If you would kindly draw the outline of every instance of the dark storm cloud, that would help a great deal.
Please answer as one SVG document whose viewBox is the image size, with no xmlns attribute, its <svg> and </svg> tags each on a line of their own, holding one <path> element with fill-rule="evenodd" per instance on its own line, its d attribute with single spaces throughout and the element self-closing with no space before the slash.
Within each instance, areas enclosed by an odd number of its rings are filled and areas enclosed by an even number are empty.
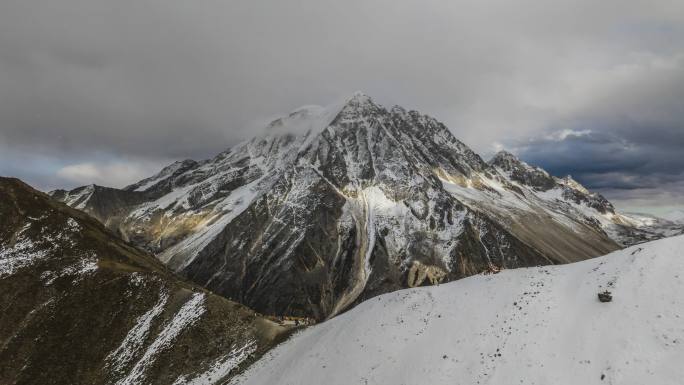
<svg viewBox="0 0 684 385">
<path fill-rule="evenodd" d="M 518 148 L 518 153 L 529 163 L 540 165 L 552 174 L 560 176 L 571 175 L 590 189 L 601 192 L 620 206 L 631 207 L 662 206 L 684 206 L 684 161 L 682 140 L 684 135 L 684 124 L 680 127 L 665 127 L 655 124 L 642 128 L 651 135 L 645 137 L 642 132 L 627 124 L 622 128 L 602 126 L 599 132 L 585 131 L 577 135 L 567 132 L 565 137 L 561 139 L 548 138 L 531 141 Z"/>
<path fill-rule="evenodd" d="M 626 206 L 634 206 L 633 201 L 639 201 L 638 206 L 646 206 L 646 201 L 650 196 L 653 205 L 684 205 L 684 56 L 680 53 L 665 59 L 658 57 L 644 57 L 615 73 L 605 79 L 597 80 L 594 85 L 607 82 L 613 85 L 609 88 L 605 88 L 586 97 L 592 102 L 558 120 L 541 135 L 525 142 L 512 145 L 522 157 L 531 162 L 543 166 L 556 175 L 571 174 L 590 188 L 599 190 L 614 200 L 623 201 Z"/>
<path fill-rule="evenodd" d="M 585 181 L 590 188 L 614 188 L 629 189 L 653 186 L 657 180 L 672 181 L 681 179 L 684 166 L 681 149 L 665 142 L 661 145 L 639 144 L 616 138 L 611 135 L 590 133 L 582 136 L 568 137 L 562 140 L 541 140 L 532 142 L 518 152 L 528 162 L 540 165 L 556 176 L 571 174 L 578 179 Z"/>
<path fill-rule="evenodd" d="M 684 4 L 679 0 L 635 1 L 614 0 L 514 1 L 325 1 L 37 0 L 5 0 L 0 3 L 0 173 L 21 176 L 44 189 L 93 182 L 124 185 L 176 158 L 206 158 L 257 132 L 267 120 L 304 104 L 326 104 L 361 89 L 383 104 L 398 104 L 428 113 L 444 121 L 458 137 L 486 156 L 498 146 L 507 146 L 565 130 L 590 129 L 598 139 L 640 144 L 639 157 L 663 164 L 668 157 L 648 158 L 647 152 L 678 145 L 683 96 Z M 628 170 L 617 157 L 603 159 L 599 167 Z M 655 126 L 666 140 L 658 141 L 649 133 Z M 590 154 L 598 155 L 598 143 Z"/>
</svg>

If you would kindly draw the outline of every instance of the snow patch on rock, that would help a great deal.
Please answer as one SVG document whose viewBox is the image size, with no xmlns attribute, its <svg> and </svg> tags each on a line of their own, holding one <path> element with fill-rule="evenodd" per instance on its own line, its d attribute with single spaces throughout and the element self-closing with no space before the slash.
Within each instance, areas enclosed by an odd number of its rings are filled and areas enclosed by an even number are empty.
<svg viewBox="0 0 684 385">
<path fill-rule="evenodd" d="M 204 306 L 205 294 L 201 293 L 195 293 L 181 308 L 165 326 L 155 339 L 149 346 L 143 355 L 136 363 L 127 375 L 116 383 L 118 385 L 131 385 L 141 383 L 144 378 L 146 370 L 154 361 L 156 357 L 160 352 L 169 347 L 175 338 L 200 318 L 206 310 Z"/>
<path fill-rule="evenodd" d="M 40 250 L 36 250 L 36 246 L 32 240 L 28 238 L 20 238 L 12 246 L 0 246 L 0 278 L 14 274 L 21 269 L 32 265 L 38 261 L 46 258 L 50 251 L 46 249 Z"/>
<path fill-rule="evenodd" d="M 189 380 L 187 376 L 180 376 L 174 383 L 174 385 L 211 385 L 219 383 L 219 381 L 228 375 L 234 369 L 244 361 L 258 349 L 255 341 L 249 341 L 246 345 L 234 349 L 224 356 L 220 358 L 206 371 Z"/>
<path fill-rule="evenodd" d="M 159 295 L 159 299 L 153 307 L 137 319 L 135 325 L 129 331 L 119 347 L 110 353 L 106 358 L 107 366 L 115 373 L 120 373 L 134 358 L 142 347 L 148 336 L 152 323 L 163 311 L 169 297 L 168 293 L 162 290 Z"/>
<path fill-rule="evenodd" d="M 98 270 L 98 260 L 93 256 L 87 255 L 89 256 L 84 256 L 75 263 L 67 266 L 56 272 L 50 271 L 45 271 L 41 274 L 41 278 L 46 286 L 54 283 L 58 279 L 64 277 L 74 277 L 72 281 L 76 282 L 80 281 L 84 277 Z"/>
</svg>

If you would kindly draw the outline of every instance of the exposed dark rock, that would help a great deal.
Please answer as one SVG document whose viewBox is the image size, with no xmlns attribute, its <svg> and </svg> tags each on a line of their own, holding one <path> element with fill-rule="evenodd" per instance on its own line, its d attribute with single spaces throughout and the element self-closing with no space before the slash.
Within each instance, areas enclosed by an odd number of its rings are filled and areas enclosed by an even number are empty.
<svg viewBox="0 0 684 385">
<path fill-rule="evenodd" d="M 600 302 L 611 302 L 612 300 L 612 295 L 610 291 L 606 291 L 598 293 L 598 298 Z"/>
<path fill-rule="evenodd" d="M 510 173 L 510 178 L 515 181 L 534 188 L 541 191 L 546 191 L 557 186 L 555 179 L 541 168 L 531 166 L 526 163 L 521 161 L 511 153 L 504 151 L 500 151 L 488 162 L 493 166 L 498 167 L 504 171 Z"/>
</svg>

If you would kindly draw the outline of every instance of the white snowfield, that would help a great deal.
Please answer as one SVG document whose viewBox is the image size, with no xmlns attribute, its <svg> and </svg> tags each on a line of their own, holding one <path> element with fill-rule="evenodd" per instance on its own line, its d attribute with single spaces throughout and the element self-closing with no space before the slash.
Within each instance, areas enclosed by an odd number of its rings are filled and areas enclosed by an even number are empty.
<svg viewBox="0 0 684 385">
<path fill-rule="evenodd" d="M 537 384 L 541 385 L 556 384 L 682 384 L 684 380 L 684 235 L 635 246 L 594 259 L 568 265 L 510 270 L 491 275 L 479 275 L 439 286 L 403 290 L 368 300 L 347 313 L 301 332 L 266 355 L 232 383 L 237 384 L 319 385 L 350 384 Z M 601 303 L 596 294 L 607 289 L 613 293 L 613 302 Z"/>
</svg>

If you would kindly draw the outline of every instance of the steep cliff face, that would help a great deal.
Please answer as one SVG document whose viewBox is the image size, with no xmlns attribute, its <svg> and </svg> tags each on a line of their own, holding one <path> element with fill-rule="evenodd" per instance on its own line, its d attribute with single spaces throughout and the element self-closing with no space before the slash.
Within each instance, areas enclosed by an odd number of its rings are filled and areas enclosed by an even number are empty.
<svg viewBox="0 0 684 385">
<path fill-rule="evenodd" d="M 397 107 L 388 110 L 359 93 L 349 99 L 328 107 L 304 107 L 270 124 L 270 134 L 244 142 L 208 161 L 175 163 L 157 175 L 126 188 L 125 192 L 145 194 L 145 201 L 128 209 L 116 227 L 125 238 L 152 252 L 167 265 L 197 283 L 268 314 L 292 314 L 322 319 L 336 314 L 363 299 L 400 288 L 445 282 L 485 271 L 524 266 L 569 262 L 599 256 L 619 247 L 594 220 L 567 207 L 572 205 L 539 196 L 561 185 L 542 170 L 528 179 L 522 172 L 487 163 L 454 136 L 443 124 L 425 115 Z M 77 205 L 88 213 L 99 210 L 93 195 Z"/>
<path fill-rule="evenodd" d="M 138 251 L 111 234 L 98 222 L 79 211 L 57 202 L 15 179 L 0 178 L 0 317 L 0 384 L 183 384 L 198 380 L 202 383 L 212 384 L 228 378 L 272 347 L 286 330 L 251 310 L 179 279 L 152 256 Z"/>
</svg>

